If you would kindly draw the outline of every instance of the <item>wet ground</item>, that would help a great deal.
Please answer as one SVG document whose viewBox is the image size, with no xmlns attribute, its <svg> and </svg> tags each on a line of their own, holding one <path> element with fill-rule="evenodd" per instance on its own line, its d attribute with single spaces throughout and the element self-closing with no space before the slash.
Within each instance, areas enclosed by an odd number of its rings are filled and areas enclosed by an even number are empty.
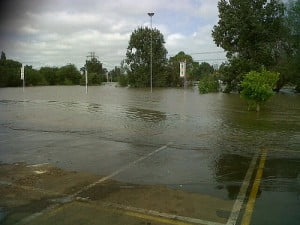
<svg viewBox="0 0 300 225">
<path fill-rule="evenodd" d="M 155 89 L 152 94 L 146 89 L 115 88 L 113 84 L 99 87 L 91 87 L 87 96 L 83 87 L 42 87 L 26 88 L 25 93 L 19 88 L 0 89 L 0 138 L 1 184 L 0 217 L 5 225 L 22 221 L 29 216 L 52 205 L 52 200 L 62 196 L 75 197 L 75 201 L 59 202 L 57 207 L 25 223 L 32 224 L 50 224 L 57 220 L 62 224 L 75 224 L 71 216 L 82 224 L 177 224 L 174 222 L 208 224 L 297 224 L 299 220 L 300 198 L 300 95 L 277 94 L 260 113 L 248 112 L 246 104 L 236 95 L 218 94 L 199 95 L 195 89 Z M 43 168 L 26 167 L 35 164 L 41 164 L 58 173 L 52 176 L 44 172 Z M 16 162 L 24 162 L 19 170 L 13 169 Z M 35 178 L 17 178 L 25 173 Z M 37 190 L 24 190 L 19 186 L 33 187 Z M 14 174 L 15 180 L 5 178 L 10 173 Z M 19 189 L 12 194 L 4 191 L 15 189 Z M 31 169 L 24 173 L 24 168 Z"/>
</svg>

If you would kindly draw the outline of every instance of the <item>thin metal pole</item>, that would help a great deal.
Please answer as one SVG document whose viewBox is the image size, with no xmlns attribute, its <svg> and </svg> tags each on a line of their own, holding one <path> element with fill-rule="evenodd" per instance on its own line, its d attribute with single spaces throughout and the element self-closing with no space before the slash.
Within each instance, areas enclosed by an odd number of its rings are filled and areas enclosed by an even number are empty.
<svg viewBox="0 0 300 225">
<path fill-rule="evenodd" d="M 25 89 L 25 75 L 24 75 L 24 77 L 23 77 L 23 93 Z M 25 74 L 25 73 L 24 73 Z"/>
<path fill-rule="evenodd" d="M 86 95 L 88 92 L 88 75 L 87 68 L 85 72 L 85 76 L 86 90 Z"/>
<path fill-rule="evenodd" d="M 151 81 L 150 79 L 151 91 L 152 94 L 152 16 L 150 16 L 151 26 L 151 34 L 150 32 L 151 36 L 150 34 L 151 38 L 151 52 L 150 56 L 151 54 L 150 59 L 151 63 L 150 68 L 150 73 Z"/>
</svg>

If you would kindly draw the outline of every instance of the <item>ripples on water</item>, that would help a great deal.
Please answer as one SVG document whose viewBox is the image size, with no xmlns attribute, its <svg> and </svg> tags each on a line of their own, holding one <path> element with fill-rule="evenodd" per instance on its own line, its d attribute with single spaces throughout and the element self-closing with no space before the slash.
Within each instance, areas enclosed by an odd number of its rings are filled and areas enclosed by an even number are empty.
<svg viewBox="0 0 300 225">
<path fill-rule="evenodd" d="M 206 150 L 217 149 L 221 151 L 240 152 L 248 152 L 262 145 L 271 145 L 277 148 L 296 150 L 299 146 L 300 114 L 300 106 L 299 95 L 276 95 L 265 107 L 261 113 L 248 112 L 246 104 L 237 94 L 213 94 L 199 95 L 196 89 L 155 89 L 152 94 L 146 89 L 117 88 L 113 86 L 102 86 L 100 87 L 91 87 L 87 96 L 82 87 L 42 87 L 26 88 L 25 94 L 18 88 L 0 89 L 1 123 L 15 129 L 41 130 L 49 132 L 73 132 L 83 135 L 93 135 L 97 137 L 105 138 L 128 142 L 139 143 L 158 146 L 172 141 L 174 147 L 185 149 L 193 149 Z"/>
</svg>

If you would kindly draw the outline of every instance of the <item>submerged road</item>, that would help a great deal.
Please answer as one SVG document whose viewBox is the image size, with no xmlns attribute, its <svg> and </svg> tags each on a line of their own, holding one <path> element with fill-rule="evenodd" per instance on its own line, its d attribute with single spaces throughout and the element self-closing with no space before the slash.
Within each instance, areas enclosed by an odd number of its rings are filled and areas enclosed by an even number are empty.
<svg viewBox="0 0 300 225">
<path fill-rule="evenodd" d="M 116 88 L 112 86 L 90 87 L 88 95 L 84 94 L 82 87 L 47 87 L 27 88 L 24 94 L 17 88 L 0 89 L 0 163 L 25 162 L 29 164 L 48 163 L 70 171 L 86 172 L 126 183 L 163 186 L 176 190 L 203 195 L 232 202 L 232 210 L 217 213 L 228 224 L 295 224 L 299 221 L 300 201 L 300 105 L 299 96 L 276 95 L 260 114 L 249 112 L 241 99 L 236 95 L 217 94 L 199 95 L 196 90 L 166 89 L 155 89 L 151 95 L 147 89 L 134 89 Z M 87 189 L 91 188 L 98 183 L 92 183 Z"/>
</svg>

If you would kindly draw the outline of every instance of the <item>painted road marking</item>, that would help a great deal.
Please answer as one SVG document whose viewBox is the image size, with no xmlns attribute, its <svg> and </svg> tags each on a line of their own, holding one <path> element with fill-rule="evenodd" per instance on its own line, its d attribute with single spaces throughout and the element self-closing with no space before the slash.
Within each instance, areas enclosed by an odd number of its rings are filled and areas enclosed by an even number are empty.
<svg viewBox="0 0 300 225">
<path fill-rule="evenodd" d="M 26 167 L 38 167 L 50 164 L 48 163 L 41 163 L 39 164 L 35 164 L 29 165 Z"/>
<path fill-rule="evenodd" d="M 260 184 L 263 173 L 265 163 L 267 155 L 267 150 L 265 149 L 263 149 L 262 156 L 261 156 L 259 164 L 254 182 L 250 193 L 249 199 L 247 203 L 244 215 L 242 221 L 242 225 L 249 225 L 250 223 L 254 207 L 255 201 L 256 201 L 256 197 Z"/>
<path fill-rule="evenodd" d="M 82 192 L 89 189 L 89 188 L 93 187 L 98 184 L 103 182 L 119 174 L 129 168 L 133 165 L 145 159 L 158 152 L 163 150 L 163 149 L 167 148 L 169 144 L 172 144 L 172 142 L 169 143 L 159 148 L 140 158 L 117 170 L 109 175 L 105 177 L 104 177 L 97 181 L 87 186 L 73 194 L 69 196 L 71 200 L 72 199 L 75 199 L 76 196 Z M 54 204 L 41 211 L 27 217 L 16 223 L 18 225 L 27 223 L 32 220 L 39 216 L 44 214 L 59 206 L 58 204 Z"/>
<path fill-rule="evenodd" d="M 239 215 L 244 201 L 246 196 L 247 191 L 252 177 L 254 172 L 256 163 L 258 158 L 259 152 L 256 152 L 251 161 L 248 169 L 241 187 L 236 200 L 234 204 L 229 218 L 226 224 L 227 225 L 235 225 L 237 221 Z"/>
<path fill-rule="evenodd" d="M 104 177 L 93 183 L 85 187 L 70 196 L 74 197 L 78 195 L 84 191 L 85 191 L 97 185 L 98 184 L 102 183 L 107 180 L 117 175 L 133 166 L 135 164 L 136 164 L 141 161 L 162 150 L 166 148 L 167 148 L 170 143 L 168 143 L 168 144 L 161 147 L 140 158 L 119 169 L 115 171 L 109 175 Z"/>
<path fill-rule="evenodd" d="M 34 219 L 48 212 L 52 212 L 50 211 L 53 210 L 59 206 L 61 205 L 59 204 L 53 204 L 51 205 L 39 212 L 33 214 L 23 219 L 16 223 L 14 224 L 17 225 L 24 225 L 30 222 Z"/>
<path fill-rule="evenodd" d="M 162 222 L 170 224 L 187 224 L 185 223 L 191 224 L 214 225 L 224 225 L 226 224 L 216 222 L 208 221 L 196 218 L 186 217 L 177 215 L 158 212 L 159 211 L 150 210 L 139 208 L 112 203 L 103 203 L 103 206 L 116 208 L 119 209 L 123 210 L 127 213 L 124 213 L 124 214 L 133 216 L 145 219 L 148 219 L 160 222 Z M 159 218 L 162 221 L 158 221 Z"/>
</svg>

